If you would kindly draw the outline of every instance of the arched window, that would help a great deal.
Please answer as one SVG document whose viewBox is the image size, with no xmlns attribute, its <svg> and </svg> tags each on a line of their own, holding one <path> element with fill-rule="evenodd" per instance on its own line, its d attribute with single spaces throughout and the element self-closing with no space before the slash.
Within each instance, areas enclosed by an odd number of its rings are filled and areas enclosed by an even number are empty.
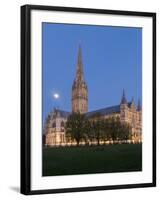
<svg viewBox="0 0 160 200">
<path fill-rule="evenodd" d="M 61 122 L 61 127 L 64 127 L 64 121 Z"/>
<path fill-rule="evenodd" d="M 56 123 L 54 122 L 53 121 L 52 128 L 55 128 L 56 127 Z"/>
</svg>

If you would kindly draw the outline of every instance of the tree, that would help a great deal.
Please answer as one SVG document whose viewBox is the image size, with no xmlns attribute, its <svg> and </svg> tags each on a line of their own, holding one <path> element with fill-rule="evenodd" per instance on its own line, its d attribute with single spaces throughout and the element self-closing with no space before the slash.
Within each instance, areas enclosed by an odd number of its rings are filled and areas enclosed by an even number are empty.
<svg viewBox="0 0 160 200">
<path fill-rule="evenodd" d="M 70 140 L 75 140 L 77 144 L 77 146 L 79 146 L 80 140 L 84 138 L 85 129 L 84 131 L 85 125 L 84 127 L 85 123 L 85 116 L 83 114 L 77 113 L 72 113 L 69 117 L 66 123 L 66 133 L 67 137 L 69 137 L 72 139 Z"/>
<path fill-rule="evenodd" d="M 78 147 L 81 140 L 85 141 L 85 144 L 89 144 L 89 142 L 93 143 L 96 139 L 97 145 L 100 145 L 100 141 L 104 141 L 103 142 L 112 140 L 113 142 L 126 141 L 131 138 L 131 129 L 129 125 L 125 123 L 121 123 L 121 122 L 119 117 L 115 117 L 113 116 L 106 119 L 103 119 L 99 113 L 89 118 L 85 117 L 85 115 L 84 114 L 76 113 L 72 113 L 69 117 L 66 123 L 66 135 L 67 141 L 76 141 Z"/>
<path fill-rule="evenodd" d="M 105 118 L 107 119 L 102 120 L 101 127 L 102 130 L 100 131 L 102 131 L 101 136 L 104 143 L 106 142 L 104 141 L 109 141 L 111 139 L 110 128 L 110 118 Z"/>
<path fill-rule="evenodd" d="M 102 123 L 100 122 L 103 122 L 99 119 L 97 119 L 97 120 L 92 122 L 92 128 L 94 135 L 94 136 L 96 140 L 98 145 L 100 145 L 100 140 L 102 137 L 102 126 L 101 128 Z"/>
<path fill-rule="evenodd" d="M 130 139 L 131 139 L 131 128 L 129 124 L 125 123 L 124 123 L 122 124 L 121 125 L 121 133 L 120 137 L 121 141 L 126 141 Z"/>
<path fill-rule="evenodd" d="M 85 117 L 83 128 L 83 137 L 86 144 L 89 144 L 89 141 L 93 142 L 92 141 L 94 136 L 93 133 L 90 120 L 86 118 Z"/>
<path fill-rule="evenodd" d="M 130 124 L 124 123 L 121 122 L 119 117 L 112 117 L 111 120 L 110 131 L 112 140 L 114 141 L 112 142 L 119 141 L 128 141 L 126 140 L 130 139 L 131 135 L 131 129 L 129 125 Z"/>
<path fill-rule="evenodd" d="M 115 120 L 115 131 L 116 139 L 117 141 L 121 141 L 121 136 L 123 131 L 121 122 L 119 117 L 116 117 Z"/>
<path fill-rule="evenodd" d="M 97 113 L 93 114 L 90 118 L 90 128 L 91 126 L 90 138 L 92 138 L 92 142 L 94 140 L 96 140 L 98 145 L 100 144 L 100 140 L 102 137 L 102 120 L 101 115 L 100 113 Z"/>
<path fill-rule="evenodd" d="M 116 120 L 115 117 L 111 117 L 110 122 L 110 132 L 111 138 L 113 141 L 114 143 L 117 139 L 117 125 L 119 124 L 116 124 Z"/>
<path fill-rule="evenodd" d="M 110 129 L 111 139 L 112 139 L 114 143 L 118 141 L 121 141 L 122 137 L 124 131 L 119 117 L 111 117 L 110 122 Z"/>
</svg>

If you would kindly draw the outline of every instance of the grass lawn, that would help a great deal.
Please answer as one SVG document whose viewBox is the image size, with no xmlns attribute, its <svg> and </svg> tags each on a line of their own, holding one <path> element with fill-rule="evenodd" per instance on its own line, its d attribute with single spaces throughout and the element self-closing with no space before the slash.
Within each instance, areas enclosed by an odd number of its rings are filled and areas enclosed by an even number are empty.
<svg viewBox="0 0 160 200">
<path fill-rule="evenodd" d="M 47 147 L 43 148 L 43 176 L 65 175 L 78 174 L 102 173 L 120 172 L 142 171 L 142 144 L 114 144 L 116 145 L 96 146 L 92 146 L 70 147 L 57 147 L 51 148 Z"/>
</svg>

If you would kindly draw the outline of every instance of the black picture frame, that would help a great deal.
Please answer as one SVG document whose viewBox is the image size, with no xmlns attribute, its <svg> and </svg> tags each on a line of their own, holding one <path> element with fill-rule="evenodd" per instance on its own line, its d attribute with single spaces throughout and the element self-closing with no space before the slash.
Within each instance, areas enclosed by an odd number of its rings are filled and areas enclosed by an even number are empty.
<svg viewBox="0 0 160 200">
<path fill-rule="evenodd" d="M 21 184 L 21 193 L 26 195 L 41 194 L 58 193 L 71 192 L 90 191 L 101 190 L 122 189 L 133 188 L 148 187 L 152 187 L 156 186 L 156 13 L 131 11 L 111 10 L 95 9 L 83 8 L 61 7 L 38 5 L 25 5 L 21 7 Z M 152 50 L 153 61 L 152 65 L 153 71 L 152 78 L 153 76 L 153 131 L 152 135 L 153 139 L 152 159 L 152 183 L 145 183 L 118 185 L 86 187 L 70 188 L 66 188 L 43 190 L 31 190 L 31 168 L 30 170 L 31 162 L 31 116 L 31 69 L 31 11 L 34 10 L 56 11 L 71 12 L 101 14 L 121 15 L 126 16 L 137 16 L 148 17 L 152 18 L 153 25 L 152 30 L 152 44 L 153 52 Z"/>
</svg>

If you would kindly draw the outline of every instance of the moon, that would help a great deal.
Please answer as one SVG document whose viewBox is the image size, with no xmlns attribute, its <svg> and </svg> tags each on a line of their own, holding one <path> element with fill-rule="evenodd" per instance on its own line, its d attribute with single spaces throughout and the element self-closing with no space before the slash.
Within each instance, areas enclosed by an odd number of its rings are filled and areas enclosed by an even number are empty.
<svg viewBox="0 0 160 200">
<path fill-rule="evenodd" d="M 56 100 L 57 99 L 59 98 L 59 94 L 58 93 L 54 93 L 53 96 Z"/>
</svg>

